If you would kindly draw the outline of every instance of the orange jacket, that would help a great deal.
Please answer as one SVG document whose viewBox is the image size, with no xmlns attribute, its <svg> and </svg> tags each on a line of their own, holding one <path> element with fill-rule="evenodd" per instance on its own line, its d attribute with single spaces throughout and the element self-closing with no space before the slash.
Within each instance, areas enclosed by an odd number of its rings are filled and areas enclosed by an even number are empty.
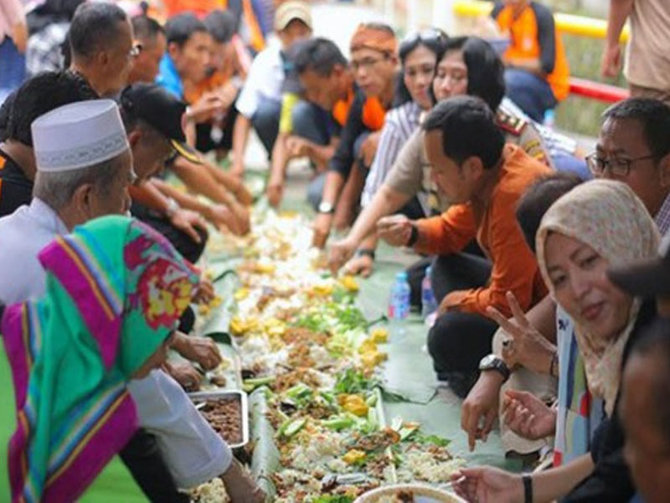
<svg viewBox="0 0 670 503">
<path fill-rule="evenodd" d="M 492 15 L 502 31 L 509 33 L 511 41 L 510 45 L 505 52 L 505 57 L 516 59 L 540 59 L 542 71 L 546 74 L 546 79 L 550 85 L 556 99 L 561 102 L 569 93 L 569 68 L 560 32 L 556 28 L 553 15 L 549 9 L 541 4 L 532 1 L 514 18 L 514 8 L 497 3 L 493 10 Z"/>
<path fill-rule="evenodd" d="M 416 246 L 415 250 L 420 253 L 444 255 L 459 252 L 475 237 L 492 263 L 492 272 L 487 286 L 469 290 L 452 292 L 447 295 L 446 302 L 450 309 L 474 313 L 485 314 L 488 306 L 495 307 L 508 317 L 512 315 L 505 297 L 507 291 L 513 291 L 524 312 L 546 295 L 547 290 L 542 280 L 536 259 L 526 242 L 516 219 L 516 209 L 519 198 L 536 179 L 551 172 L 550 168 L 529 156 L 518 146 L 507 144 L 503 152 L 503 161 L 498 182 L 493 191 L 489 202 L 483 213 L 477 214 L 470 203 L 452 206 L 440 216 L 419 220 L 417 224 L 423 246 Z"/>
</svg>

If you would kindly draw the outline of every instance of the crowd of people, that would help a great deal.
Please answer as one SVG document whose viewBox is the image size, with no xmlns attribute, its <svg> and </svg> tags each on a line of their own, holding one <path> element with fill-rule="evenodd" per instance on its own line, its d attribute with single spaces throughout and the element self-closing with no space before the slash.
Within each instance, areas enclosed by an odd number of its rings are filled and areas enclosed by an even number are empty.
<svg viewBox="0 0 670 503">
<path fill-rule="evenodd" d="M 511 41 L 502 53 L 479 36 L 452 36 L 437 27 L 409 33 L 399 39 L 391 26 L 373 21 L 357 26 L 345 55 L 339 45 L 315 32 L 310 3 L 294 0 L 284 2 L 173 0 L 156 7 L 76 0 L 45 0 L 26 15 L 19 0 L 0 4 L 0 302 L 3 342 L 14 380 L 17 427 L 9 445 L 9 477 L 13 501 L 72 501 L 81 495 L 116 453 L 152 502 L 189 501 L 183 490 L 221 475 L 233 502 L 257 502 L 266 497 L 194 407 L 184 391 L 201 378 L 193 363 L 210 370 L 222 360 L 213 341 L 191 335 L 196 317 L 191 305 L 212 299 L 213 286 L 197 267 L 211 232 L 249 233 L 252 196 L 244 184 L 246 150 L 253 130 L 267 154 L 269 169 L 265 195 L 274 208 L 282 204 L 291 159 L 306 158 L 314 173 L 304 196 L 314 209 L 314 246 L 325 249 L 332 273 L 373 274 L 378 240 L 414 250 L 418 261 L 408 269 L 412 305 L 421 307 L 421 283 L 428 269 L 439 312 L 427 335 L 426 365 L 432 364 L 437 379 L 463 399 L 460 422 L 472 451 L 498 423 L 506 456 L 520 456 L 528 467 L 551 451 L 553 467 L 530 475 L 483 467 L 464 468 L 454 476 L 454 489 L 470 502 L 583 501 L 662 502 L 667 496 L 670 439 L 667 430 L 670 363 L 670 194 L 670 86 L 655 36 L 670 27 L 670 10 L 661 0 L 612 1 L 602 72 L 616 74 L 621 61 L 619 34 L 629 14 L 634 35 L 626 62 L 632 97 L 611 106 L 603 115 L 595 151 L 585 157 L 575 140 L 542 123 L 568 93 L 568 65 L 561 38 L 549 9 L 537 1 L 509 0 L 495 4 L 490 16 Z M 167 348 L 177 350 L 189 363 L 167 363 Z M 175 176 L 186 190 L 178 189 L 165 174 Z M 333 229 L 345 233 L 329 241 Z"/>
</svg>

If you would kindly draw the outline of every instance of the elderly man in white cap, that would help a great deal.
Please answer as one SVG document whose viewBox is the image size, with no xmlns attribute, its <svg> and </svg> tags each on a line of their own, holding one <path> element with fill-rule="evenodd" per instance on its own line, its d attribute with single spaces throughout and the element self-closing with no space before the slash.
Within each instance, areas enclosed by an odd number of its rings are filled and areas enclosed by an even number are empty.
<svg viewBox="0 0 670 503">
<path fill-rule="evenodd" d="M 3 245 L 0 249 L 0 304 L 7 305 L 41 295 L 45 288 L 45 274 L 37 259 L 38 252 L 58 235 L 67 233 L 75 226 L 102 215 L 128 212 L 130 201 L 127 188 L 135 176 L 132 167 L 132 156 L 117 106 L 112 100 L 92 100 L 62 106 L 38 118 L 31 127 L 37 168 L 33 200 L 29 206 L 23 206 L 11 215 L 0 219 L 0 233 L 3 237 Z M 203 419 L 178 384 L 162 371 L 153 371 L 147 378 L 131 382 L 129 388 L 137 406 L 143 430 L 129 444 L 120 455 L 151 501 L 188 501 L 187 497 L 177 491 L 177 487 L 191 487 L 222 474 L 228 490 L 234 501 L 260 501 L 262 494 L 242 472 L 238 464 L 233 461 L 230 449 Z"/>
</svg>

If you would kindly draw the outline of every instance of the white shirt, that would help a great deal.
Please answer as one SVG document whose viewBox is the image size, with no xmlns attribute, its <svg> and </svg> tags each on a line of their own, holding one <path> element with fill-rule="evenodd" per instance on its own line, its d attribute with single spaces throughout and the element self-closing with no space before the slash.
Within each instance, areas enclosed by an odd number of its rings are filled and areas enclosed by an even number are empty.
<svg viewBox="0 0 670 503">
<path fill-rule="evenodd" d="M 189 488 L 219 476 L 227 470 L 232 460 L 232 452 L 222 439 L 209 425 L 195 408 L 186 394 L 174 380 L 162 371 L 154 370 L 144 379 L 132 381 L 127 385 L 137 409 L 140 425 L 156 437 L 163 457 L 177 485 L 183 488 Z M 22 206 L 12 214 L 0 219 L 0 235 L 4 237 L 0 249 L 0 303 L 7 305 L 37 298 L 44 294 L 46 275 L 37 257 L 39 252 L 57 236 L 68 233 L 68 229 L 52 208 L 38 198 L 33 198 L 30 206 Z"/>
<path fill-rule="evenodd" d="M 236 102 L 236 107 L 239 112 L 248 119 L 252 118 L 263 98 L 279 101 L 281 97 L 281 88 L 285 75 L 283 62 L 280 54 L 281 50 L 280 43 L 276 41 L 258 54 L 253 61 L 243 88 Z"/>
</svg>

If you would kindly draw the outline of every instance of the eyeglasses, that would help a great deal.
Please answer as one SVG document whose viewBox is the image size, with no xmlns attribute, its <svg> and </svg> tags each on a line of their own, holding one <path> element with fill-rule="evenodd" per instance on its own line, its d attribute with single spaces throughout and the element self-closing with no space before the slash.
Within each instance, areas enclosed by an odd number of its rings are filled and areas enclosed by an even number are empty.
<svg viewBox="0 0 670 503">
<path fill-rule="evenodd" d="M 608 168 L 611 175 L 619 177 L 625 177 L 629 175 L 633 163 L 639 161 L 658 158 L 656 154 L 651 154 L 631 159 L 625 159 L 617 158 L 610 160 L 605 158 L 599 157 L 598 153 L 595 152 L 585 157 L 589 170 L 595 175 L 602 175 Z"/>
<path fill-rule="evenodd" d="M 355 73 L 360 69 L 364 69 L 369 70 L 374 66 L 379 63 L 389 58 L 389 54 L 385 54 L 383 58 L 377 58 L 367 57 L 360 60 L 351 60 L 351 66 Z"/>
</svg>

